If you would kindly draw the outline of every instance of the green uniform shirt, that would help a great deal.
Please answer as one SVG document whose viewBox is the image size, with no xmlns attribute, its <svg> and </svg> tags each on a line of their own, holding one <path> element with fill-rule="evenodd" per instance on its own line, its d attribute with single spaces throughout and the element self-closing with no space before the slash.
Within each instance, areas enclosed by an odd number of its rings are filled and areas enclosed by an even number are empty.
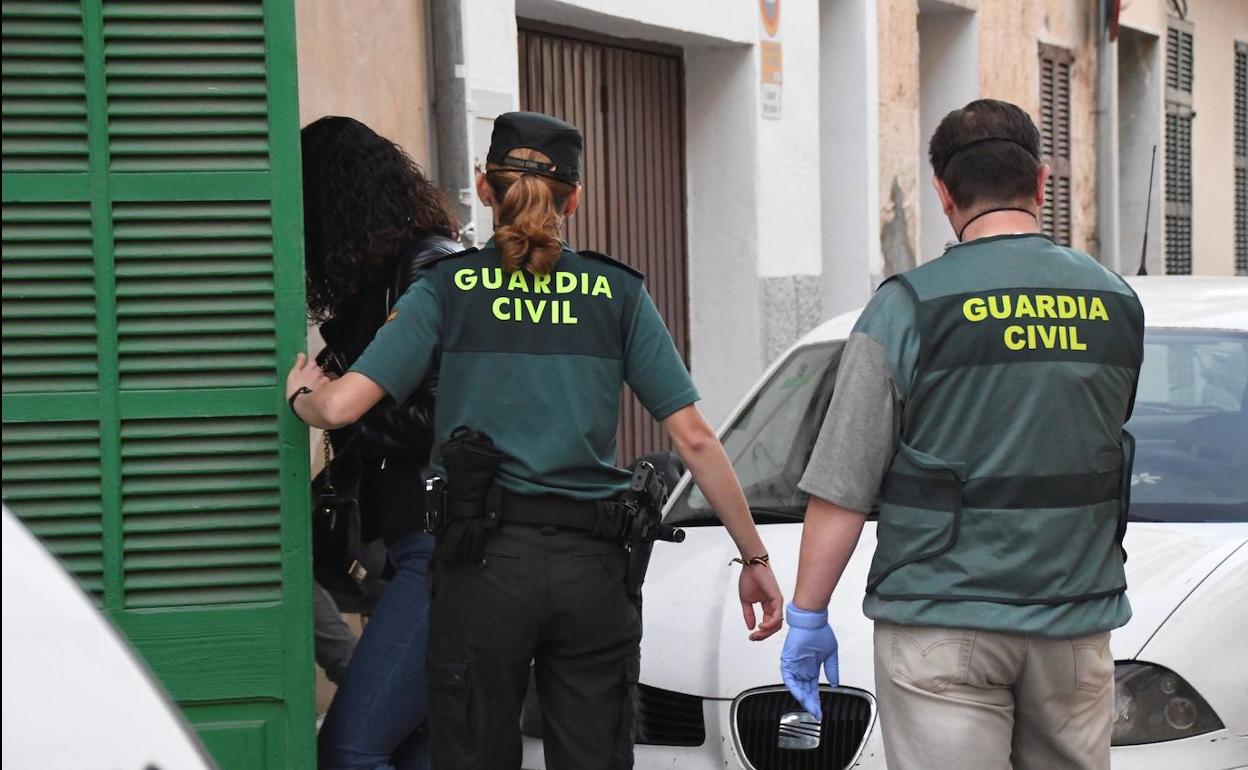
<svg viewBox="0 0 1248 770">
<path fill-rule="evenodd" d="M 555 271 L 548 276 L 505 272 L 491 240 L 482 250 L 444 260 L 426 269 L 397 303 L 393 314 L 351 369 L 379 384 L 396 403 L 405 400 L 434 365 L 441 371 L 435 413 L 435 448 L 440 446 L 457 426 L 465 425 L 487 433 L 505 456 L 496 483 L 521 494 L 555 494 L 576 499 L 605 499 L 624 491 L 630 475 L 616 466 L 616 441 L 622 383 L 627 383 L 656 421 L 663 419 L 700 398 L 641 277 L 621 266 L 564 249 Z M 440 453 L 434 448 L 433 467 L 442 472 Z"/>
<path fill-rule="evenodd" d="M 879 499 L 882 481 L 898 448 L 902 420 L 916 372 L 920 350 L 917 311 L 912 296 L 896 281 L 882 285 L 858 320 L 845 347 L 831 404 L 800 488 L 806 492 L 850 510 L 867 513 Z M 866 596 L 863 610 L 869 618 L 901 624 L 964 627 L 1064 638 L 1115 628 L 1125 624 L 1132 614 L 1126 594 L 1070 604 L 1048 605 L 1039 604 L 1019 605 L 973 601 L 886 600 L 873 593 Z M 1004 236 L 978 240 L 954 247 L 959 250 L 988 248 L 999 254 L 1017 250 L 1035 259 L 1044 259 L 1044 249 L 1053 245 L 1041 236 Z M 1046 437 L 1058 443 L 1062 437 Z"/>
</svg>

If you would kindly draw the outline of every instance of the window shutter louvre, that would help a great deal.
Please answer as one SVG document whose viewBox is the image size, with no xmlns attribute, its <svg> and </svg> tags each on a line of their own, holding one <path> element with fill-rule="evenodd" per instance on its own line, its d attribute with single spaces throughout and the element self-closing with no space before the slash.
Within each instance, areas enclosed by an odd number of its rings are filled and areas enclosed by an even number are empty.
<svg viewBox="0 0 1248 770">
<path fill-rule="evenodd" d="M 1194 72 L 1194 39 L 1192 25 L 1181 20 L 1172 18 L 1167 31 L 1167 64 L 1166 69 L 1167 89 L 1184 94 L 1191 94 L 1193 90 Z"/>
<path fill-rule="evenodd" d="M 91 210 L 87 202 L 34 202 L 6 204 L 3 211 L 3 393 L 91 392 L 97 390 L 97 360 Z"/>
<path fill-rule="evenodd" d="M 281 594 L 280 470 L 278 464 L 276 421 L 271 418 L 203 417 L 184 419 L 139 419 L 122 421 L 122 487 L 125 522 L 124 584 L 127 607 L 165 607 L 207 604 L 280 601 Z"/>
<path fill-rule="evenodd" d="M 1068 50 L 1041 43 L 1039 51 L 1040 89 L 1040 124 L 1042 160 L 1050 165 L 1052 173 L 1046 186 L 1046 204 L 1041 213 L 1041 229 L 1052 236 L 1057 243 L 1070 246 L 1073 238 L 1071 144 L 1071 71 L 1073 57 Z"/>
<path fill-rule="evenodd" d="M 189 0 L 107 2 L 104 7 L 104 26 L 111 167 L 116 171 L 259 170 L 268 169 L 266 61 L 263 7 L 257 2 L 236 1 L 206 4 Z"/>
<path fill-rule="evenodd" d="M 99 453 L 99 426 L 93 420 L 51 423 L 6 423 L 3 432 L 4 501 L 21 514 L 23 521 L 60 559 L 87 592 L 99 602 L 104 601 L 101 490 L 101 473 Z"/>
<path fill-rule="evenodd" d="M 1237 275 L 1248 275 L 1248 43 L 1239 42 L 1235 43 L 1234 95 L 1234 111 L 1235 235 L 1235 266 Z"/>
<path fill-rule="evenodd" d="M 1194 68 L 1194 40 L 1192 24 L 1172 17 L 1167 32 L 1166 84 L 1167 88 L 1165 146 L 1166 199 L 1165 210 L 1165 250 L 1166 270 L 1167 274 L 1190 274 L 1192 270 L 1192 107 L 1192 95 Z"/>
<path fill-rule="evenodd" d="M 124 391 L 216 387 L 273 387 L 276 373 L 273 303 L 274 291 L 271 213 L 266 201 L 213 201 L 209 202 L 117 202 L 113 209 L 115 256 L 117 264 L 117 298 L 120 386 Z"/>
<path fill-rule="evenodd" d="M 81 8 L 75 0 L 45 0 L 41 2 L 5 2 L 3 6 L 3 164 L 5 171 L 74 172 L 85 173 L 88 169 L 87 119 Z"/>
<path fill-rule="evenodd" d="M 202 737 L 222 768 L 313 767 L 314 715 L 306 429 L 286 409 L 281 386 L 286 365 L 305 344 L 293 0 L 3 0 L 3 499 L 65 564 L 139 650 Z"/>
</svg>

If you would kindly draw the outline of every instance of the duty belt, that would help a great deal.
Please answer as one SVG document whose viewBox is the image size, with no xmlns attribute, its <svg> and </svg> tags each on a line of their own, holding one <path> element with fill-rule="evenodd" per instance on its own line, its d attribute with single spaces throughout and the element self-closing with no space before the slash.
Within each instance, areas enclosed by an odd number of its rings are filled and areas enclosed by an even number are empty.
<svg viewBox="0 0 1248 770">
<path fill-rule="evenodd" d="M 587 532 L 598 539 L 619 540 L 624 537 L 630 510 L 626 504 L 612 500 L 576 500 L 555 495 L 523 495 L 494 486 L 487 497 L 486 518 L 504 523 L 537 526 L 553 526 Z"/>
</svg>

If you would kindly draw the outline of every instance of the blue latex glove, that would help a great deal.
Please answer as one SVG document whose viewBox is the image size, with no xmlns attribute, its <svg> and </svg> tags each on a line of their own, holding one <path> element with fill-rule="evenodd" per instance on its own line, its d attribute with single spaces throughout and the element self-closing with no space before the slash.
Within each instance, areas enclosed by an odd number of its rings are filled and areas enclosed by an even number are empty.
<svg viewBox="0 0 1248 770">
<path fill-rule="evenodd" d="M 786 617 L 789 627 L 781 657 L 781 671 L 782 679 L 787 688 L 804 709 L 818 719 L 822 719 L 818 686 L 819 682 L 819 670 L 821 665 L 830 685 L 837 687 L 839 680 L 838 642 L 829 624 L 827 611 L 817 612 L 802 609 L 791 603 L 786 607 Z"/>
</svg>

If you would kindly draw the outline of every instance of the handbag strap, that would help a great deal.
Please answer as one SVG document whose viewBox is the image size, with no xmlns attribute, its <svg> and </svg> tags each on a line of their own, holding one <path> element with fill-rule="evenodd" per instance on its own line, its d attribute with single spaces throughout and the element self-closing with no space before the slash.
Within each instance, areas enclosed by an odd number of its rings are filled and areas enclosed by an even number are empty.
<svg viewBox="0 0 1248 770">
<path fill-rule="evenodd" d="M 329 431 L 325 430 L 322 434 L 324 465 L 323 469 L 325 486 L 327 490 L 333 490 L 332 471 L 332 448 Z"/>
</svg>

